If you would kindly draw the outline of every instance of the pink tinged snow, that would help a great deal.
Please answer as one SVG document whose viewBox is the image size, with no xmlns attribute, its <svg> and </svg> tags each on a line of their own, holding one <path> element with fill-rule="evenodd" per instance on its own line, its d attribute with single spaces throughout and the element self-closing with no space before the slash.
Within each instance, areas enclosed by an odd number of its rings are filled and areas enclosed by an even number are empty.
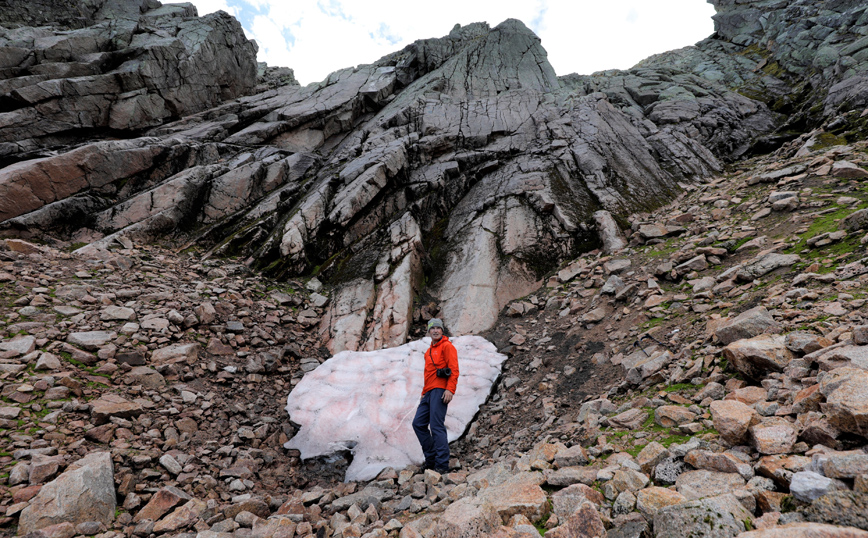
<svg viewBox="0 0 868 538">
<path fill-rule="evenodd" d="M 430 338 L 426 338 L 394 348 L 368 352 L 354 351 L 340 352 L 306 375 L 289 394 L 286 408 L 292 421 L 300 426 L 300 430 L 284 447 L 301 451 L 301 459 L 325 456 L 348 450 L 353 452 L 353 460 L 346 473 L 346 481 L 360 481 L 373 479 L 386 467 L 401 469 L 411 464 L 422 464 L 423 455 L 411 425 L 420 399 L 423 383 L 424 353 L 430 345 Z M 506 356 L 497 352 L 493 344 L 478 336 L 462 336 L 450 340 L 455 346 L 458 354 L 460 373 L 456 393 L 449 406 L 445 422 L 450 442 L 456 440 L 465 430 L 490 393 L 492 385 L 500 374 Z"/>
</svg>

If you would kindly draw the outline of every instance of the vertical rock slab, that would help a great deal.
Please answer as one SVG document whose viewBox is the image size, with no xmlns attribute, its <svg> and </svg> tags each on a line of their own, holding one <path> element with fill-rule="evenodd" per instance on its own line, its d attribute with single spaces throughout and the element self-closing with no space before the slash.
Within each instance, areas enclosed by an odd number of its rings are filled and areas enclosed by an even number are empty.
<svg viewBox="0 0 868 538">
<path fill-rule="evenodd" d="M 370 480 L 386 467 L 401 468 L 423 461 L 422 452 L 411 426 L 420 397 L 423 383 L 424 354 L 431 342 L 426 338 L 402 346 L 373 352 L 342 351 L 307 374 L 288 396 L 286 409 L 292 421 L 301 426 L 299 433 L 284 446 L 300 451 L 303 459 L 352 450 L 354 457 L 346 475 L 347 481 Z M 460 372 L 456 394 L 448 409 L 445 423 L 450 442 L 461 436 L 487 397 L 506 357 L 496 352 L 495 346 L 483 338 L 475 336 L 462 336 L 451 340 L 458 353 Z"/>
<path fill-rule="evenodd" d="M 56 479 L 43 486 L 27 507 L 21 513 L 19 521 L 19 533 L 26 534 L 59 523 L 68 522 L 75 525 L 88 521 L 96 521 L 109 526 L 115 515 L 116 499 L 111 455 L 107 452 L 94 452 L 70 465 L 67 470 Z"/>
</svg>

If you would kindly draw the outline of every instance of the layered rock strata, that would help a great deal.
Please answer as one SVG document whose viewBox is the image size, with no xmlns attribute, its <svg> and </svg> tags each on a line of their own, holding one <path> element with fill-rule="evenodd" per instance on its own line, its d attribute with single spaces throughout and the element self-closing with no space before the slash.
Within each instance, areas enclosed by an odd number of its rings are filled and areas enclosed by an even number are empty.
<svg viewBox="0 0 868 538">
<path fill-rule="evenodd" d="M 844 48 L 857 46 L 862 10 L 853 3 L 793 10 L 772 2 L 733 5 L 718 3 L 718 33 L 694 47 L 654 57 L 629 70 L 557 78 L 537 37 L 518 21 L 509 20 L 493 28 L 481 23 L 456 28 L 444 38 L 418 41 L 369 65 L 337 71 L 317 85 L 278 87 L 201 109 L 248 92 L 256 83 L 250 45 L 225 14 L 190 20 L 189 7 L 145 5 L 127 50 L 135 59 L 100 74 L 114 81 L 131 70 L 147 83 L 113 93 L 104 118 L 59 122 L 40 94 L 23 90 L 51 82 L 61 89 L 80 83 L 81 77 L 36 81 L 25 64 L 46 46 L 33 28 L 10 30 L 3 35 L 22 57 L 10 70 L 11 115 L 22 127 L 46 126 L 3 147 L 14 164 L 0 170 L 1 218 L 7 233 L 30 234 L 49 231 L 71 241 L 91 243 L 82 253 L 91 256 L 129 243 L 172 236 L 184 246 L 199 242 L 211 245 L 215 254 L 243 256 L 247 264 L 279 277 L 316 272 L 333 287 L 332 299 L 320 331 L 332 352 L 402 344 L 418 309 L 407 299 L 425 288 L 439 299 L 441 315 L 455 333 L 489 330 L 505 304 L 538 288 L 541 276 L 575 253 L 603 245 L 613 250 L 612 220 L 594 220 L 596 211 L 609 211 L 622 226 L 631 213 L 653 209 L 675 198 L 684 187 L 720 171 L 724 160 L 741 157 L 786 120 L 786 108 L 774 113 L 745 87 L 757 79 L 785 94 L 805 68 L 805 58 L 775 50 L 775 61 L 791 78 L 757 75 L 753 58 L 770 29 L 735 22 L 743 9 L 759 10 L 779 27 L 805 14 L 841 29 L 838 34 L 799 37 Z M 38 151 L 61 142 L 61 133 L 81 135 L 97 128 L 115 129 L 139 138 L 117 142 L 94 142 L 52 157 Z M 162 64 L 148 56 L 168 47 L 190 57 L 178 76 L 143 77 Z M 213 65 L 236 64 L 192 106 L 187 99 L 207 72 L 196 67 L 206 57 Z M 847 72 L 817 70 L 811 76 L 818 88 L 842 82 Z M 103 24 L 97 11 L 93 25 L 71 32 L 111 33 L 124 17 Z M 150 24 L 168 28 L 158 48 L 143 32 Z M 193 26 L 210 28 L 199 42 L 184 37 Z M 110 147 L 131 157 L 109 164 L 104 157 Z M 835 113 L 859 105 L 856 98 L 843 101 Z M 64 98 L 62 93 L 46 97 L 55 109 Z M 264 80 L 258 89 L 275 86 Z"/>
</svg>

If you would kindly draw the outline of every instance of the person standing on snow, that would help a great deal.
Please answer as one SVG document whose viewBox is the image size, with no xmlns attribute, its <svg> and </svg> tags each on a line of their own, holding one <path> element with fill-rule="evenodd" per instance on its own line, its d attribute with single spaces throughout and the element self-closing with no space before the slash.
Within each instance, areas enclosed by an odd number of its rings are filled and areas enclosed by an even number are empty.
<svg viewBox="0 0 868 538">
<path fill-rule="evenodd" d="M 444 334 L 444 327 L 441 319 L 433 318 L 427 324 L 428 334 L 432 340 L 431 345 L 425 353 L 424 384 L 421 398 L 412 426 L 421 445 L 425 459 L 423 470 L 432 469 L 441 474 L 448 472 L 450 455 L 445 424 L 447 408 L 455 393 L 459 374 L 459 368 L 456 348 Z"/>
</svg>

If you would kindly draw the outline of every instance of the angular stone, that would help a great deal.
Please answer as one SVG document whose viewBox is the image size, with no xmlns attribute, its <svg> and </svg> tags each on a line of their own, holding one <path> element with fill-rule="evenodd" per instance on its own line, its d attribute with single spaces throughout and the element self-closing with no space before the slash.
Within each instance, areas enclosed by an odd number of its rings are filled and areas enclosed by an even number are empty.
<svg viewBox="0 0 868 538">
<path fill-rule="evenodd" d="M 606 531 L 598 510 L 591 502 L 586 501 L 579 506 L 575 511 L 566 518 L 566 521 L 557 527 L 546 532 L 544 536 L 547 538 L 587 538 L 602 537 L 606 535 Z"/>
<path fill-rule="evenodd" d="M 796 254 L 781 254 L 772 252 L 761 255 L 743 265 L 736 274 L 736 279 L 740 281 L 752 281 L 773 271 L 779 268 L 791 266 L 802 259 Z"/>
<path fill-rule="evenodd" d="M 868 454 L 833 454 L 826 454 L 822 465 L 823 475 L 830 478 L 846 478 L 851 479 L 864 474 L 868 474 Z"/>
<path fill-rule="evenodd" d="M 608 419 L 610 426 L 631 430 L 636 429 L 643 424 L 648 417 L 647 412 L 641 409 L 633 408 Z"/>
<path fill-rule="evenodd" d="M 855 527 L 861 529 L 868 529 L 868 494 L 851 491 L 832 491 L 814 500 L 805 511 L 808 521 L 838 525 L 845 527 Z"/>
<path fill-rule="evenodd" d="M 191 365 L 196 363 L 200 348 L 199 344 L 194 343 L 190 344 L 175 344 L 155 350 L 151 356 L 151 362 L 156 365 L 171 364 L 183 362 Z"/>
<path fill-rule="evenodd" d="M 774 320 L 769 312 L 763 306 L 759 306 L 742 313 L 730 320 L 722 320 L 717 326 L 715 330 L 715 334 L 722 343 L 726 345 L 741 339 L 754 337 L 766 333 L 778 333 L 782 330 L 780 324 Z"/>
<path fill-rule="evenodd" d="M 576 444 L 571 447 L 557 451 L 553 461 L 558 468 L 568 467 L 572 466 L 583 465 L 588 462 L 588 457 L 584 448 L 580 444 Z"/>
<path fill-rule="evenodd" d="M 137 416 L 143 412 L 143 408 L 140 404 L 129 401 L 113 393 L 108 393 L 93 402 L 91 412 L 94 419 L 97 424 L 102 424 L 108 422 L 111 417 L 128 418 Z"/>
<path fill-rule="evenodd" d="M 759 416 L 755 410 L 741 402 L 730 400 L 719 400 L 711 403 L 710 407 L 715 429 L 720 433 L 722 439 L 731 445 L 743 444 L 747 439 L 749 427 L 759 422 Z"/>
<path fill-rule="evenodd" d="M 645 357 L 641 359 L 628 369 L 626 377 L 627 381 L 635 385 L 640 383 L 651 376 L 658 372 L 673 360 L 672 354 L 668 351 L 651 353 L 650 357 Z"/>
<path fill-rule="evenodd" d="M 482 503 L 472 497 L 465 497 L 449 505 L 440 518 L 437 530 L 440 536 L 455 538 L 468 538 L 472 536 L 484 536 L 503 524 L 503 520 L 497 513 L 492 506 L 487 503 Z M 413 527 L 405 526 L 401 533 L 405 530 Z"/>
<path fill-rule="evenodd" d="M 868 346 L 844 345 L 813 355 L 814 360 L 817 362 L 821 370 L 828 371 L 843 367 L 853 367 L 868 371 Z"/>
<path fill-rule="evenodd" d="M 745 523 L 752 521 L 752 516 L 739 502 L 732 494 L 724 494 L 719 496 L 685 502 L 661 508 L 655 513 L 653 526 L 656 536 L 670 538 L 695 538 L 704 537 L 715 538 L 734 537 L 746 530 Z"/>
<path fill-rule="evenodd" d="M 685 462 L 697 469 L 701 469 L 725 473 L 735 473 L 747 480 L 753 477 L 753 470 L 750 464 L 746 463 L 732 455 L 727 453 L 717 453 L 704 450 L 691 450 L 685 457 Z"/>
<path fill-rule="evenodd" d="M 681 494 L 668 488 L 653 486 L 638 491 L 636 495 L 636 508 L 640 512 L 647 518 L 652 518 L 659 509 L 687 501 L 688 499 Z"/>
<path fill-rule="evenodd" d="M 787 349 L 784 343 L 784 337 L 780 335 L 760 335 L 752 338 L 742 339 L 729 344 L 723 351 L 725 357 L 735 369 L 747 376 L 756 379 L 763 379 L 768 372 L 781 372 L 794 357 L 791 351 Z"/>
<path fill-rule="evenodd" d="M 0 342 L 0 351 L 10 353 L 14 356 L 19 355 L 26 355 L 33 352 L 35 349 L 35 337 L 26 335 L 20 335 L 11 339 Z"/>
<path fill-rule="evenodd" d="M 665 405 L 656 408 L 654 412 L 654 421 L 659 425 L 668 428 L 672 428 L 684 424 L 695 421 L 697 416 L 686 408 L 681 406 Z"/>
<path fill-rule="evenodd" d="M 172 486 L 168 486 L 161 489 L 155 493 L 149 502 L 133 518 L 134 524 L 144 519 L 149 519 L 155 521 L 159 520 L 163 515 L 167 513 L 183 501 L 187 501 L 191 500 L 190 495 L 176 487 Z"/>
<path fill-rule="evenodd" d="M 833 480 L 812 471 L 801 471 L 794 474 L 790 482 L 790 491 L 795 498 L 800 501 L 809 503 L 831 491 L 835 491 L 836 487 Z"/>
<path fill-rule="evenodd" d="M 41 353 L 39 358 L 35 366 L 35 370 L 40 371 L 52 371 L 60 369 L 62 365 L 61 361 L 55 354 L 47 353 Z"/>
<path fill-rule="evenodd" d="M 614 473 L 614 475 L 610 482 L 617 492 L 629 491 L 637 491 L 647 486 L 649 479 L 645 474 L 631 469 L 620 469 Z"/>
<path fill-rule="evenodd" d="M 552 506 L 552 511 L 560 518 L 565 518 L 572 514 L 583 503 L 589 501 L 597 505 L 601 505 L 604 501 L 604 497 L 601 493 L 586 485 L 582 484 L 575 484 L 562 489 L 552 494 L 551 498 Z"/>
<path fill-rule="evenodd" d="M 198 519 L 200 514 L 205 510 L 207 506 L 205 502 L 197 499 L 192 499 L 185 504 L 177 508 L 172 512 L 161 520 L 155 523 L 153 531 L 158 534 L 168 532 L 172 532 L 189 527 L 195 523 Z"/>
<path fill-rule="evenodd" d="M 725 473 L 701 470 L 683 472 L 677 479 L 675 483 L 677 491 L 683 495 L 689 500 L 699 499 L 707 497 L 713 497 L 719 495 L 721 491 L 731 492 L 735 490 L 743 489 L 746 484 L 745 480 L 735 473 Z"/>
<path fill-rule="evenodd" d="M 109 452 L 93 452 L 69 466 L 66 471 L 53 481 L 44 485 L 26 508 L 21 513 L 19 521 L 19 532 L 26 534 L 48 526 L 68 521 L 74 525 L 88 521 L 97 521 L 109 527 L 114 517 L 116 505 L 112 460 Z"/>
<path fill-rule="evenodd" d="M 797 431 L 789 422 L 782 418 L 771 418 L 763 418 L 760 423 L 751 427 L 750 430 L 751 439 L 754 447 L 761 454 L 782 454 L 789 453 L 792 449 L 797 439 Z"/>
<path fill-rule="evenodd" d="M 653 440 L 640 451 L 636 458 L 637 463 L 639 464 L 643 472 L 650 475 L 653 475 L 653 470 L 658 464 L 669 456 L 669 452 L 663 445 Z"/>
<path fill-rule="evenodd" d="M 88 331 L 72 333 L 66 338 L 68 343 L 79 346 L 87 350 L 94 351 L 105 345 L 117 337 L 117 333 L 105 331 Z"/>
<path fill-rule="evenodd" d="M 847 367 L 836 369 L 824 375 L 820 382 L 820 390 L 826 398 L 824 409 L 831 425 L 842 431 L 853 433 L 868 438 L 868 371 Z"/>
<path fill-rule="evenodd" d="M 140 385 L 146 389 L 151 390 L 158 390 L 166 386 L 166 380 L 158 371 L 146 366 L 138 366 L 131 369 L 124 377 L 125 382 L 131 385 Z"/>
<path fill-rule="evenodd" d="M 103 308 L 100 315 L 100 319 L 103 321 L 113 321 L 117 320 L 124 321 L 131 321 L 136 319 L 136 314 L 134 310 L 130 308 L 110 305 Z"/>
<path fill-rule="evenodd" d="M 794 331 L 787 334 L 785 338 L 784 345 L 791 351 L 800 355 L 803 355 L 817 351 L 833 344 L 833 342 L 822 336 L 812 333 L 804 331 Z"/>
</svg>

